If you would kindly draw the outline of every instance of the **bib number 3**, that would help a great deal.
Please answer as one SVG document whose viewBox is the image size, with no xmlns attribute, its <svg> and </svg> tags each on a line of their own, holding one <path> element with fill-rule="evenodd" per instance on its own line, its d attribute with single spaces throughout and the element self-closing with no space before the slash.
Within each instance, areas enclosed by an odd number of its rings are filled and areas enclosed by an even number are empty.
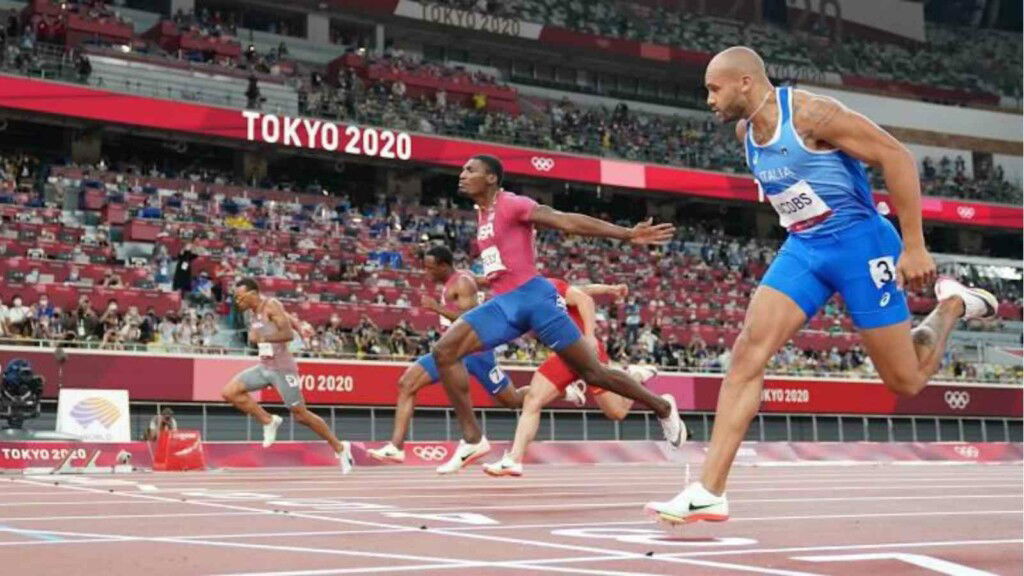
<svg viewBox="0 0 1024 576">
<path fill-rule="evenodd" d="M 888 256 L 874 259 L 868 261 L 868 265 L 871 277 L 877 289 L 881 288 L 886 284 L 894 281 L 896 277 L 896 269 L 893 257 Z"/>
</svg>

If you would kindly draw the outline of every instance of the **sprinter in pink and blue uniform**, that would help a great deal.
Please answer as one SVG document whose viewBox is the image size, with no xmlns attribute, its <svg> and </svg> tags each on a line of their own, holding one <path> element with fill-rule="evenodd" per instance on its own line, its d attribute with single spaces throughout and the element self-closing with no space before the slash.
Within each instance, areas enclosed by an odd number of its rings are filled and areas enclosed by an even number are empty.
<svg viewBox="0 0 1024 576">
<path fill-rule="evenodd" d="M 628 229 L 580 214 L 563 213 L 502 189 L 503 166 L 496 157 L 479 154 L 466 162 L 459 177 L 459 192 L 475 202 L 478 213 L 477 242 L 486 277 L 493 293 L 491 299 L 461 316 L 437 342 L 432 352 L 440 376 L 462 427 L 463 439 L 451 460 L 438 468 L 439 474 L 453 473 L 489 452 L 489 444 L 482 434 L 473 412 L 468 392 L 469 378 L 461 359 L 472 353 L 493 348 L 530 332 L 556 353 L 587 383 L 638 401 L 652 408 L 661 421 L 666 439 L 675 447 L 681 442 L 683 428 L 673 397 L 654 395 L 626 373 L 601 364 L 594 344 L 583 337 L 568 315 L 565 303 L 548 280 L 539 274 L 535 264 L 534 233 L 536 225 L 579 235 L 607 237 L 639 244 L 662 244 L 671 239 L 675 228 L 669 224 L 652 225 L 649 220 Z"/>
</svg>

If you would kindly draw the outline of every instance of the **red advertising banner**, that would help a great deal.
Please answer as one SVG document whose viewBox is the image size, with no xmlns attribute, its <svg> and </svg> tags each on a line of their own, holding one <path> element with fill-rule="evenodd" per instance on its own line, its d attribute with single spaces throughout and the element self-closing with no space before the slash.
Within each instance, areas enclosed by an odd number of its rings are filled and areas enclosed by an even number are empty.
<svg viewBox="0 0 1024 576">
<path fill-rule="evenodd" d="M 46 380 L 44 396 L 55 399 L 59 380 L 66 387 L 82 388 L 127 389 L 133 401 L 178 401 L 221 402 L 220 390 L 234 375 L 256 363 L 256 358 L 176 355 L 151 355 L 69 349 L 61 377 L 53 352 L 29 348 L 1 347 L 0 364 L 5 365 L 15 358 L 25 358 Z M 934 383 L 912 398 L 904 398 L 891 393 L 881 382 L 814 378 L 768 378 L 762 396 L 762 411 L 770 413 L 840 413 L 845 414 L 975 416 L 1021 418 L 1024 401 L 1024 387 Z M 305 400 L 312 404 L 394 406 L 397 382 L 409 363 L 314 360 L 299 360 L 300 378 Z M 711 374 L 662 373 L 647 384 L 655 393 L 673 393 L 681 410 L 711 412 L 715 409 L 722 376 Z M 421 390 L 417 405 L 438 407 L 450 405 L 442 387 L 438 385 Z M 528 385 L 533 368 L 510 367 L 505 369 L 517 387 Z M 471 387 L 472 400 L 477 407 L 498 405 L 475 382 Z M 276 392 L 268 389 L 260 393 L 262 402 L 280 402 Z"/>
<path fill-rule="evenodd" d="M 1021 462 L 1022 445 L 1015 443 L 803 442 L 744 442 L 735 460 L 740 466 L 784 462 L 914 462 L 927 461 L 950 462 Z M 666 442 L 638 441 L 548 442 L 531 443 L 525 457 L 526 464 L 661 463 L 702 463 L 705 458 L 708 443 L 686 442 L 678 450 L 668 449 Z M 151 444 L 136 442 L 125 444 L 89 444 L 61 441 L 48 442 L 0 442 L 0 470 L 52 469 L 70 454 L 70 465 L 81 468 L 99 451 L 95 467 L 109 470 L 116 462 L 116 455 L 123 450 L 132 454 L 131 466 L 144 469 L 152 466 Z M 325 442 L 278 442 L 268 449 L 254 442 L 204 442 L 201 447 L 210 468 L 338 467 L 338 460 Z M 458 445 L 454 442 L 406 442 L 406 466 L 435 466 L 449 458 Z M 367 449 L 380 447 L 384 442 L 354 442 L 352 446 L 354 457 L 358 466 L 381 466 L 365 453 Z M 492 441 L 492 450 L 484 461 L 495 461 L 510 443 Z M 124 482 L 135 482 L 139 478 L 128 476 Z"/>
<path fill-rule="evenodd" d="M 468 157 L 483 152 L 501 157 L 509 174 L 610 186 L 620 186 L 651 191 L 753 202 L 757 201 L 757 192 L 751 177 L 574 155 L 556 152 L 335 123 L 322 119 L 298 118 L 151 98 L 92 89 L 82 86 L 0 75 L 0 108 L 46 114 L 275 145 L 324 150 L 352 156 L 453 167 L 461 166 Z M 1018 207 L 927 198 L 922 202 L 925 220 L 1017 229 L 1024 229 L 1024 210 Z M 880 194 L 876 200 L 883 201 L 887 198 Z"/>
</svg>

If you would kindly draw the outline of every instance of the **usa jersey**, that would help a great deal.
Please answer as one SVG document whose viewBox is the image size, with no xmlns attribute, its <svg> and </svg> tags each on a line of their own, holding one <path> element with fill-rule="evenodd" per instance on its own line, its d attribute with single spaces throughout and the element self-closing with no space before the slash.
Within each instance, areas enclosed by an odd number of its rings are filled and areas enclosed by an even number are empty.
<svg viewBox="0 0 1024 576">
<path fill-rule="evenodd" d="M 744 140 L 746 161 L 760 188 L 778 214 L 781 225 L 793 234 L 805 237 L 811 237 L 838 232 L 877 215 L 867 175 L 860 161 L 837 149 L 820 151 L 809 149 L 795 129 L 793 121 L 793 89 L 787 86 L 775 89 L 780 112 L 773 136 L 763 147 L 754 142 L 752 126 L 748 123 Z"/>
</svg>

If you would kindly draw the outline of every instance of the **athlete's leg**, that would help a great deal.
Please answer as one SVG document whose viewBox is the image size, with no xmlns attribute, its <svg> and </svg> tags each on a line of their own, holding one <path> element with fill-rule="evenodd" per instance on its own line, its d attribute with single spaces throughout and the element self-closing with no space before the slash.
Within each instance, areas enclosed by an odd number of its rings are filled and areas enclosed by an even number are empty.
<svg viewBox="0 0 1024 576">
<path fill-rule="evenodd" d="M 521 408 L 524 404 L 525 399 L 528 394 L 530 388 L 529 386 L 517 388 L 513 385 L 509 385 L 493 396 L 503 406 L 512 409 Z"/>
<path fill-rule="evenodd" d="M 770 359 L 804 324 L 806 317 L 804 310 L 787 295 L 767 285 L 761 285 L 755 292 L 748 307 L 743 328 L 732 349 L 732 360 L 719 392 L 711 440 L 703 468 L 702 484 L 710 492 L 720 494 L 724 492 L 727 478 L 732 463 L 751 421 L 759 409 L 765 369 Z"/>
<path fill-rule="evenodd" d="M 512 448 L 508 455 L 515 463 L 521 463 L 528 446 L 534 439 L 539 427 L 541 411 L 543 407 L 560 396 L 560 392 L 556 386 L 541 373 L 535 371 L 522 405 L 522 410 L 516 427 L 514 443 Z"/>
<path fill-rule="evenodd" d="M 664 398 L 657 396 L 639 383 L 624 371 L 613 369 L 601 363 L 596 349 L 592 342 L 582 337 L 575 342 L 557 353 L 586 383 L 640 402 L 648 406 L 661 418 L 669 417 L 672 410 L 671 404 Z"/>
<path fill-rule="evenodd" d="M 881 378 L 890 390 L 902 396 L 913 396 L 920 392 L 939 368 L 950 334 L 964 312 L 964 302 L 957 297 L 941 301 L 938 305 L 920 325 L 912 330 L 909 320 L 888 326 L 860 330 L 860 336 Z"/>
<path fill-rule="evenodd" d="M 462 360 L 466 355 L 485 349 L 471 324 L 460 319 L 451 326 L 434 346 L 432 353 L 443 385 L 460 424 L 464 440 L 471 444 L 479 443 L 482 437 L 482 433 L 474 414 L 469 392 L 469 374 Z"/>
<path fill-rule="evenodd" d="M 221 391 L 222 397 L 240 411 L 253 417 L 264 426 L 271 424 L 272 419 L 271 415 L 265 410 L 252 398 L 246 385 L 238 375 L 231 380 Z"/>
<path fill-rule="evenodd" d="M 634 400 L 625 397 L 618 394 L 607 391 L 594 396 L 595 402 L 607 418 L 616 421 L 624 420 L 631 410 Z"/>
<path fill-rule="evenodd" d="M 398 381 L 398 394 L 392 439 L 391 440 L 392 445 L 399 449 L 402 449 L 414 411 L 416 396 L 419 390 L 436 382 L 419 361 L 409 366 Z M 430 358 L 429 354 L 424 358 Z"/>
<path fill-rule="evenodd" d="M 290 407 L 292 417 L 298 422 L 309 428 L 321 438 L 325 440 L 333 449 L 337 453 L 342 451 L 342 444 L 331 431 L 329 427 L 323 419 L 318 415 L 312 412 L 303 404 L 299 404 Z"/>
</svg>

